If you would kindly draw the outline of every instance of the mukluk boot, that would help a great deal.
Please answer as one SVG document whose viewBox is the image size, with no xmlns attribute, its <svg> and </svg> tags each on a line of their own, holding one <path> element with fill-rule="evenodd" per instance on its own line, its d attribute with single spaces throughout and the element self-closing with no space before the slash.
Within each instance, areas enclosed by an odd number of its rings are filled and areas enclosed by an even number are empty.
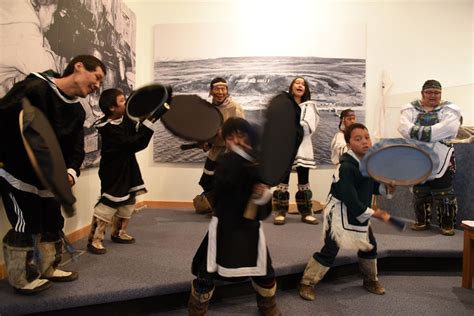
<svg viewBox="0 0 474 316">
<path fill-rule="evenodd" d="M 49 280 L 55 282 L 68 282 L 76 280 L 78 277 L 78 272 L 72 271 L 65 271 L 58 269 L 58 266 L 61 261 L 63 249 L 63 242 L 60 238 L 59 240 L 49 241 L 41 241 L 38 247 L 40 255 L 40 269 L 42 274 L 41 277 Z"/>
<path fill-rule="evenodd" d="M 378 280 L 377 265 L 377 259 L 365 259 L 359 257 L 359 267 L 363 277 L 363 287 L 368 291 L 374 294 L 381 295 L 385 294 L 385 290 L 382 286 Z"/>
<path fill-rule="evenodd" d="M 260 313 L 265 316 L 278 316 L 282 315 L 276 304 L 276 287 L 277 289 L 276 282 L 273 287 L 269 289 L 261 287 L 252 280 L 252 285 L 256 291 L 256 295 L 257 305 Z"/>
<path fill-rule="evenodd" d="M 301 216 L 301 220 L 305 223 L 315 225 L 319 223 L 318 219 L 313 216 L 312 207 L 312 192 L 309 188 L 309 184 L 305 185 L 298 185 L 299 189 L 295 196 L 297 207 L 299 212 Z"/>
<path fill-rule="evenodd" d="M 126 229 L 130 220 L 129 218 L 121 218 L 117 216 L 114 216 L 112 222 L 111 240 L 116 243 L 129 244 L 135 243 L 135 238 L 126 233 Z"/>
<path fill-rule="evenodd" d="M 454 228 L 456 223 L 457 207 L 457 200 L 454 194 L 453 187 L 441 190 L 433 190 L 433 201 L 434 207 L 437 211 L 437 216 L 439 224 L 441 230 L 441 234 L 447 236 L 451 236 L 455 234 Z"/>
<path fill-rule="evenodd" d="M 420 188 L 414 187 L 413 191 L 414 193 L 414 205 L 416 221 L 411 227 L 412 230 L 417 231 L 421 231 L 430 229 L 430 225 L 432 206 L 432 197 L 430 192 L 428 188 Z"/>
<path fill-rule="evenodd" d="M 275 214 L 274 221 L 274 225 L 281 225 L 285 224 L 286 220 L 286 214 L 288 213 L 289 205 L 289 193 L 283 186 L 279 185 L 273 193 L 272 203 L 272 207 Z M 286 188 L 287 190 L 287 185 Z"/>
<path fill-rule="evenodd" d="M 326 273 L 328 272 L 329 268 L 323 265 L 317 261 L 312 257 L 310 257 L 301 280 L 298 288 L 299 294 L 303 299 L 307 300 L 311 300 L 311 301 L 315 299 L 315 293 L 314 286 L 321 281 Z"/>
<path fill-rule="evenodd" d="M 188 315 L 193 316 L 203 316 L 207 314 L 210 299 L 211 299 L 214 291 L 214 287 L 213 285 L 208 288 L 206 286 L 202 288 L 199 286 L 199 282 L 197 279 L 192 281 L 192 287 L 190 295 L 188 302 Z"/>
<path fill-rule="evenodd" d="M 90 253 L 97 254 L 105 254 L 107 249 L 103 246 L 103 242 L 107 225 L 109 224 L 93 215 L 91 226 L 91 230 L 89 234 L 88 240 L 87 249 Z"/>
<path fill-rule="evenodd" d="M 41 277 L 38 258 L 35 254 L 34 246 L 29 245 L 13 244 L 9 245 L 8 240 L 11 236 L 13 239 L 15 234 L 21 234 L 11 230 L 5 237 L 3 241 L 3 250 L 5 263 L 8 276 L 9 284 L 13 287 L 15 291 L 21 294 L 30 295 L 46 290 L 54 284 L 46 279 L 39 278 Z"/>
</svg>

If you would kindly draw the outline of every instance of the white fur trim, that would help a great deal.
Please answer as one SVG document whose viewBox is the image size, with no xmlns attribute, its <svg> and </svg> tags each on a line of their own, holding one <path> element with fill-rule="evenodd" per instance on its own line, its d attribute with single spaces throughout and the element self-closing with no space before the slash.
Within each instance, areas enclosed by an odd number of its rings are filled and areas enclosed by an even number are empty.
<svg viewBox="0 0 474 316">
<path fill-rule="evenodd" d="M 347 209 L 345 205 L 334 197 L 332 195 L 324 210 L 323 239 L 327 230 L 330 229 L 331 236 L 336 242 L 340 248 L 349 249 L 354 249 L 364 251 L 369 251 L 374 247 L 369 243 L 368 232 L 368 226 L 359 226 L 349 225 L 347 221 Z M 331 216 L 331 224 L 329 224 L 329 219 Z M 353 230 L 352 228 L 357 228 L 357 230 Z"/>
</svg>

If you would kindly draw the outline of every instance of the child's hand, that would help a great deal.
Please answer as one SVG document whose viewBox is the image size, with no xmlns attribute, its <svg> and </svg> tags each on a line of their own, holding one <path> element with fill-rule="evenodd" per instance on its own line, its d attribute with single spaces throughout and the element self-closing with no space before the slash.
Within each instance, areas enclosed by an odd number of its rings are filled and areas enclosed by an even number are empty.
<svg viewBox="0 0 474 316">
<path fill-rule="evenodd" d="M 260 183 L 258 183 L 254 185 L 253 190 L 252 198 L 257 199 L 263 196 L 264 192 L 268 189 L 268 186 L 264 184 Z"/>
<path fill-rule="evenodd" d="M 390 214 L 384 210 L 378 209 L 372 214 L 372 216 L 381 220 L 385 222 L 388 222 L 390 218 Z"/>
<path fill-rule="evenodd" d="M 385 183 L 385 185 L 384 183 L 387 194 L 394 194 L 396 189 L 396 186 L 394 185 Z"/>
<path fill-rule="evenodd" d="M 75 183 L 73 176 L 68 173 L 68 181 L 71 186 L 73 186 Z"/>
</svg>

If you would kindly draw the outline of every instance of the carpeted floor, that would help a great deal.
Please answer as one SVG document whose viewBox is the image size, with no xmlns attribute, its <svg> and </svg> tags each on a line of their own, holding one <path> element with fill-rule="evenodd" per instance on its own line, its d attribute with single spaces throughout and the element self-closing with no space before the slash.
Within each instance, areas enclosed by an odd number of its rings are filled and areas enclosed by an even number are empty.
<svg viewBox="0 0 474 316">
<path fill-rule="evenodd" d="M 33 313 L 151 297 L 171 295 L 175 293 L 185 293 L 189 291 L 190 281 L 193 277 L 190 272 L 191 259 L 207 230 L 208 218 L 195 214 L 190 210 L 160 210 L 146 209 L 135 215 L 130 224 L 129 232 L 137 238 L 137 243 L 133 245 L 112 244 L 107 236 L 105 243 L 109 253 L 100 256 L 87 253 L 79 257 L 77 261 L 67 265 L 64 269 L 79 270 L 80 278 L 75 282 L 63 284 L 55 284 L 52 289 L 31 297 L 21 296 L 13 292 L 6 280 L 0 281 L 0 315 Z M 286 226 L 274 226 L 269 218 L 263 225 L 277 275 L 282 276 L 301 273 L 309 257 L 322 246 L 321 235 L 322 225 L 310 225 L 302 223 L 298 215 L 289 215 Z M 385 224 L 374 220 L 373 227 L 378 242 L 379 258 L 397 257 L 402 258 L 461 258 L 463 240 L 461 231 L 451 238 L 440 235 L 436 229 L 423 232 L 413 232 L 409 230 L 402 233 Z M 358 261 L 354 252 L 341 250 L 334 266 L 350 264 Z M 75 246 L 79 249 L 85 249 L 86 240 L 81 240 Z"/>
</svg>

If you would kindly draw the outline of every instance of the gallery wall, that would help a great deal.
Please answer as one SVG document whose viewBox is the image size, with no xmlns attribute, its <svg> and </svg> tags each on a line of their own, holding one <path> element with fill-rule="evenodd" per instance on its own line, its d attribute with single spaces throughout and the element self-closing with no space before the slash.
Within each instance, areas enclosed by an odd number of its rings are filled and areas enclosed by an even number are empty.
<svg viewBox="0 0 474 316">
<path fill-rule="evenodd" d="M 364 23 L 367 29 L 366 40 L 367 45 L 366 60 L 366 122 L 371 132 L 379 127 L 380 107 L 382 96 L 382 73 L 392 84 L 385 97 L 386 106 L 383 136 L 397 136 L 395 129 L 398 118 L 398 108 L 418 95 L 422 83 L 427 79 L 439 79 L 445 88 L 444 98 L 460 103 L 466 125 L 474 125 L 474 65 L 473 61 L 474 43 L 474 4 L 470 1 L 369 1 L 304 1 L 292 2 L 275 0 L 271 1 L 149 1 L 123 0 L 135 14 L 137 23 L 136 58 L 136 86 L 142 86 L 153 81 L 154 46 L 153 27 L 161 23 L 178 23 L 237 22 L 258 32 L 260 28 L 268 28 L 277 23 L 282 23 L 295 32 L 302 28 L 335 21 Z M 142 198 L 146 200 L 189 201 L 201 191 L 197 183 L 203 166 L 194 164 L 157 163 L 153 161 L 152 145 L 137 155 L 149 193 Z M 73 218 L 66 220 L 66 234 L 90 224 L 93 207 L 100 193 L 100 187 L 96 167 L 84 170 L 73 190 L 78 200 L 77 205 L 78 214 Z M 317 200 L 324 201 L 327 194 L 333 169 L 329 166 L 324 166 L 310 172 L 310 183 Z M 4 235 L 10 227 L 3 211 L 0 215 L 0 236 Z M 295 45 L 305 49 L 305 42 L 294 42 L 288 37 L 282 39 L 282 45 Z M 296 176 L 291 176 L 290 189 L 293 195 L 296 189 Z M 215 42 L 220 40 L 211 33 L 207 40 Z M 162 38 L 163 46 L 174 38 Z M 318 41 L 318 38 L 309 38 L 305 41 Z"/>
</svg>

